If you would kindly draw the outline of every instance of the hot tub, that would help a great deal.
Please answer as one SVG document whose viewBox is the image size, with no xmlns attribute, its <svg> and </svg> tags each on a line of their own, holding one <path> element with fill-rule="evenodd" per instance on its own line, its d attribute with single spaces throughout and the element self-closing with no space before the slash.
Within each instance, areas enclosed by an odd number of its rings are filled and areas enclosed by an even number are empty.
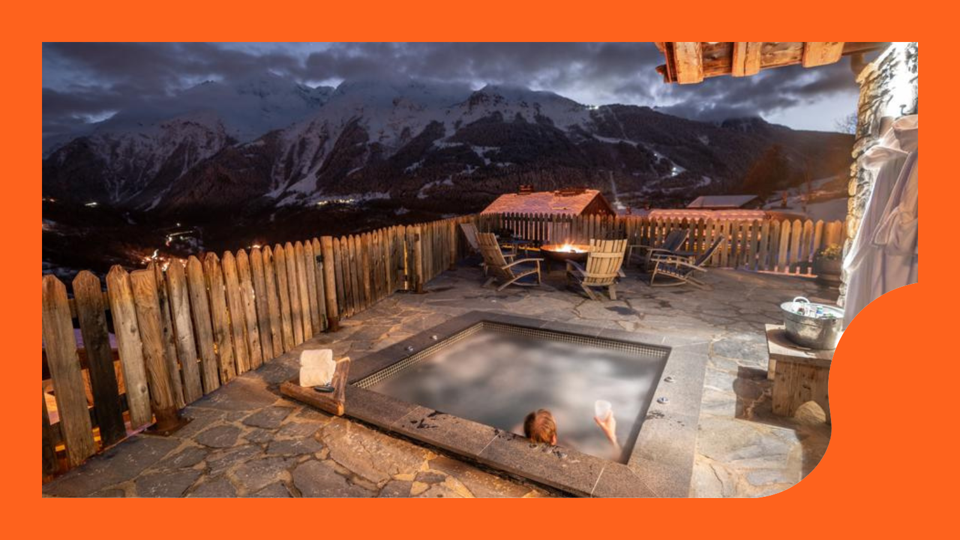
<svg viewBox="0 0 960 540">
<path fill-rule="evenodd" d="M 687 496 L 692 471 L 707 345 L 698 341 L 532 319 L 493 312 L 470 312 L 388 347 L 353 360 L 348 386 L 345 415 L 397 435 L 507 474 L 576 496 L 627 497 Z M 541 408 L 552 410 L 558 425 L 558 445 L 535 444 L 522 436 L 522 422 L 528 413 Z M 618 422 L 617 433 L 623 452 L 615 452 L 593 420 L 595 401 L 611 401 Z"/>
<path fill-rule="evenodd" d="M 558 425 L 558 445 L 603 458 L 625 463 L 639 431 L 667 359 L 668 351 L 662 348 L 593 337 L 492 322 L 480 322 L 437 343 L 426 350 L 358 382 L 357 386 L 523 436 L 522 423 L 528 413 L 542 408 L 551 411 Z M 597 400 L 610 401 L 617 419 L 617 437 L 625 452 L 616 452 L 594 420 L 594 405 Z"/>
</svg>

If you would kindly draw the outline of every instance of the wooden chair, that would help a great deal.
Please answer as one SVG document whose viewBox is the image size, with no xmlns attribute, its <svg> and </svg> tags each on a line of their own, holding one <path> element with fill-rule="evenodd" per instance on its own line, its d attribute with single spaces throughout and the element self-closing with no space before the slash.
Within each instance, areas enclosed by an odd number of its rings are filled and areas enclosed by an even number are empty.
<svg viewBox="0 0 960 540">
<path fill-rule="evenodd" d="M 460 227 L 468 243 L 477 254 L 481 253 L 481 249 L 479 244 L 477 235 L 479 234 L 476 225 L 472 223 L 461 223 Z M 504 258 L 509 262 L 516 258 L 516 251 L 508 251 L 503 253 Z M 488 275 L 487 265 L 484 263 L 481 264 L 485 275 Z"/>
<path fill-rule="evenodd" d="M 475 252 L 479 253 L 480 249 L 477 238 L 478 231 L 475 224 L 471 223 L 460 223 L 460 227 L 468 243 Z"/>
<path fill-rule="evenodd" d="M 591 239 L 590 248 L 585 268 L 574 261 L 567 261 L 567 273 L 568 281 L 578 284 L 592 301 L 601 299 L 591 289 L 606 287 L 611 300 L 616 300 L 616 282 L 619 277 L 625 277 L 621 269 L 626 252 L 627 240 L 599 240 Z"/>
<path fill-rule="evenodd" d="M 495 282 L 501 282 L 498 292 L 511 285 L 526 286 L 539 286 L 541 282 L 541 271 L 540 264 L 543 259 L 535 258 L 508 261 L 508 255 L 503 253 L 494 234 L 490 233 L 477 233 L 477 239 L 481 254 L 484 259 L 485 273 L 491 276 L 483 287 L 487 287 Z M 520 278 L 536 275 L 536 283 L 519 283 Z M 533 268 L 519 266 L 531 263 L 535 264 Z"/>
<path fill-rule="evenodd" d="M 644 255 L 643 269 L 648 270 L 652 265 L 653 259 L 660 255 L 678 255 L 689 256 L 689 254 L 681 253 L 677 252 L 689 236 L 689 231 L 685 229 L 677 229 L 669 232 L 660 247 L 637 245 L 631 245 L 629 249 L 627 260 L 632 260 L 634 247 L 643 250 Z"/>
<path fill-rule="evenodd" d="M 650 281 L 650 286 L 675 286 L 689 283 L 702 289 L 706 285 L 693 276 L 698 273 L 707 273 L 704 267 L 723 244 L 726 239 L 722 237 L 716 239 L 709 249 L 692 263 L 684 256 L 664 255 L 654 258 L 654 267 Z M 664 276 L 672 279 L 672 282 L 655 284 L 656 276 Z"/>
</svg>

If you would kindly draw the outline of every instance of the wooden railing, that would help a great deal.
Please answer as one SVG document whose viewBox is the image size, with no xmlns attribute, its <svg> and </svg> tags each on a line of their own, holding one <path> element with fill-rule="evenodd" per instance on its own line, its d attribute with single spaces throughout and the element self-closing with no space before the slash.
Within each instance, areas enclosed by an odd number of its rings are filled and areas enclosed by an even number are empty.
<svg viewBox="0 0 960 540">
<path fill-rule="evenodd" d="M 77 465 L 98 451 L 155 422 L 159 431 L 175 428 L 178 410 L 245 373 L 297 347 L 319 333 L 338 326 L 341 317 L 352 317 L 398 290 L 418 290 L 466 253 L 457 225 L 475 218 L 460 217 L 423 224 L 391 227 L 357 235 L 321 238 L 218 254 L 210 253 L 130 272 L 118 266 L 111 269 L 104 283 L 91 272 L 83 271 L 72 281 L 72 299 L 65 284 L 53 275 L 43 276 L 43 476 Z"/>
<path fill-rule="evenodd" d="M 466 255 L 468 248 L 458 225 L 472 221 L 481 230 L 512 229 L 519 237 L 540 242 L 584 241 L 611 235 L 626 236 L 632 244 L 659 245 L 670 231 L 680 227 L 692 231 L 684 249 L 701 253 L 720 235 L 728 239 L 726 247 L 714 256 L 713 265 L 785 273 L 809 273 L 814 254 L 822 247 L 843 241 L 841 223 L 653 220 L 636 217 L 568 217 L 503 214 L 459 217 L 409 226 L 395 226 L 357 235 L 330 237 L 218 254 L 210 253 L 130 272 L 118 266 L 109 272 L 104 283 L 92 273 L 83 271 L 72 281 L 72 299 L 67 286 L 53 275 L 43 276 L 43 476 L 81 464 L 90 455 L 155 422 L 160 431 L 176 424 L 177 411 L 246 372 L 292 350 L 322 331 L 338 329 L 340 319 L 355 316 L 398 290 L 422 291 L 424 285 Z"/>
<path fill-rule="evenodd" d="M 666 236 L 675 229 L 687 229 L 690 234 L 681 250 L 700 254 L 710 247 L 715 239 L 723 235 L 727 240 L 710 261 L 712 266 L 745 269 L 755 271 L 810 275 L 814 258 L 818 251 L 832 245 L 843 245 L 845 229 L 842 222 L 786 220 L 723 220 L 651 219 L 635 216 L 564 216 L 533 214 L 494 214 L 477 216 L 478 228 L 483 231 L 511 230 L 520 238 L 543 243 L 586 242 L 592 238 L 626 237 L 631 245 L 661 245 Z"/>
</svg>

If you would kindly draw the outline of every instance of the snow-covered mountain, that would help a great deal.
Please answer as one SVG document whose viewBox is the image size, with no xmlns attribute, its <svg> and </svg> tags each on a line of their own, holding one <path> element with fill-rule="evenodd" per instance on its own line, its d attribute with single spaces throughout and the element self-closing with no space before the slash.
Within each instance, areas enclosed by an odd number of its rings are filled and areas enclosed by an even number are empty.
<svg viewBox="0 0 960 540">
<path fill-rule="evenodd" d="M 754 119 L 709 124 L 673 117 L 645 107 L 614 105 L 591 108 L 555 94 L 519 88 L 490 86 L 476 91 L 461 85 L 416 82 L 348 81 L 335 88 L 311 88 L 270 77 L 234 84 L 204 83 L 146 111 L 124 111 L 49 153 L 44 160 L 43 196 L 80 202 L 95 201 L 147 210 L 175 212 L 223 208 L 304 205 L 353 194 L 404 199 L 488 197 L 530 182 L 545 190 L 565 185 L 593 185 L 618 198 L 734 192 L 751 166 L 772 144 L 781 144 L 798 176 L 825 177 L 843 170 L 849 163 L 851 140 L 847 135 L 795 131 Z"/>
</svg>

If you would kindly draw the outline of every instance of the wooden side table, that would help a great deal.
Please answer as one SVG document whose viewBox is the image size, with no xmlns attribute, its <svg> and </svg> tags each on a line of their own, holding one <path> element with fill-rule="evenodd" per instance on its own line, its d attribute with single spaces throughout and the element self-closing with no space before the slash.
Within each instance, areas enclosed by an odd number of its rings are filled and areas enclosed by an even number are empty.
<svg viewBox="0 0 960 540">
<path fill-rule="evenodd" d="M 828 379 L 834 351 L 805 349 L 794 344 L 787 338 L 784 325 L 773 325 L 767 324 L 766 331 L 769 357 L 768 378 L 772 378 L 774 383 L 772 399 L 773 413 L 782 416 L 793 416 L 799 407 L 810 401 L 816 402 L 825 412 L 827 424 L 831 424 L 831 419 L 828 396 Z"/>
</svg>

